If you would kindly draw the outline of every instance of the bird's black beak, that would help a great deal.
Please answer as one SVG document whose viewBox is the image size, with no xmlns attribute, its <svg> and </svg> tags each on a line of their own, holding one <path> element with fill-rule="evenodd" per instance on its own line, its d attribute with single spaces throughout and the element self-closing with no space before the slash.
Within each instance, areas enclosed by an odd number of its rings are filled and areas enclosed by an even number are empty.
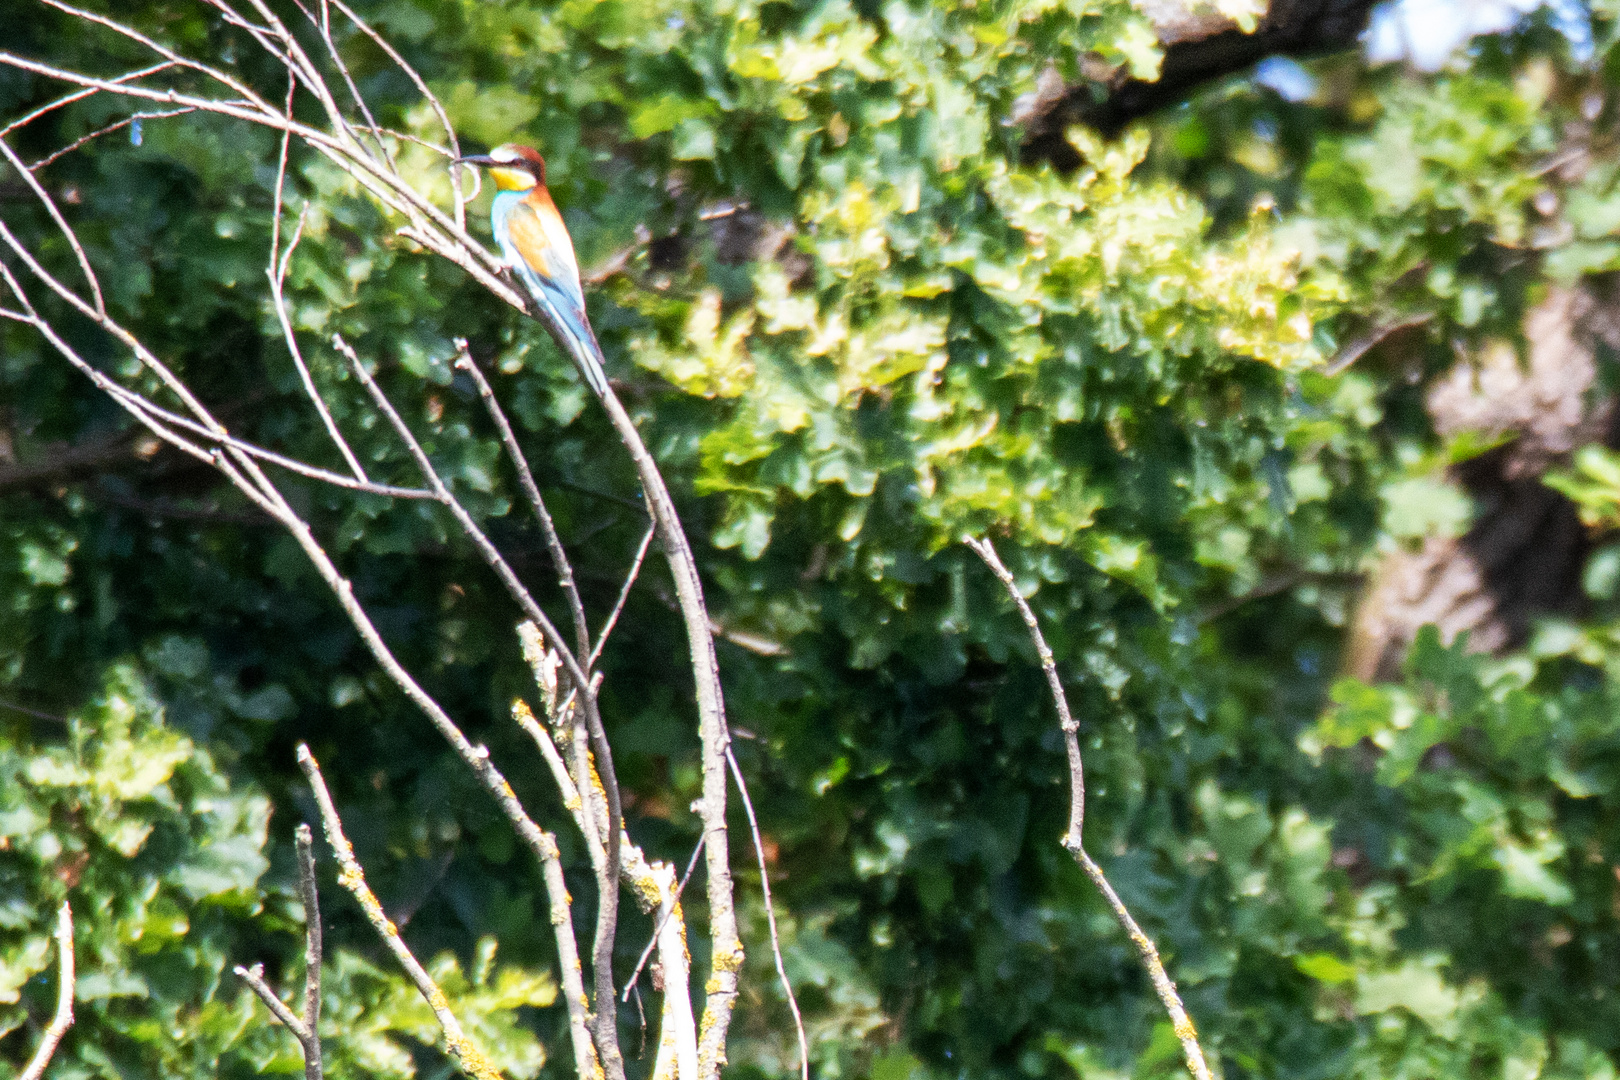
<svg viewBox="0 0 1620 1080">
<path fill-rule="evenodd" d="M 489 167 L 501 164 L 487 155 L 471 155 L 455 159 L 451 164 L 464 165 L 471 165 Z"/>
</svg>

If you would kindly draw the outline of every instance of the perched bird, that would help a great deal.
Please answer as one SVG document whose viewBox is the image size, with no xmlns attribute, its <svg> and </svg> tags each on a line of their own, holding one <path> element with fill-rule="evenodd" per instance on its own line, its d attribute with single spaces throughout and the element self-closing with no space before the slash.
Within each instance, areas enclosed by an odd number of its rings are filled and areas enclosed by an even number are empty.
<svg viewBox="0 0 1620 1080">
<path fill-rule="evenodd" d="M 543 312 L 567 340 L 560 342 L 572 355 L 590 387 L 601 397 L 608 392 L 602 354 L 587 317 L 577 262 L 571 239 L 545 183 L 546 163 L 538 151 L 525 145 L 503 144 L 488 154 L 460 157 L 455 163 L 486 167 L 497 189 L 491 208 L 493 235 L 514 275 L 534 305 Z"/>
</svg>

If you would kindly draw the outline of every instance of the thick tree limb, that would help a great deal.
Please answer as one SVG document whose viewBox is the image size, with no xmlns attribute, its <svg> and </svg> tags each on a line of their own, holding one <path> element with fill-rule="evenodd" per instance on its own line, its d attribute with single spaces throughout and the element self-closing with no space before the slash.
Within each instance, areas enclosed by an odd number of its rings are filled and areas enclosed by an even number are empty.
<svg viewBox="0 0 1620 1080">
<path fill-rule="evenodd" d="M 1181 101 L 1205 84 L 1242 71 L 1270 56 L 1307 57 L 1352 48 L 1366 25 L 1374 0 L 1274 0 L 1254 32 L 1246 34 L 1234 26 L 1201 36 L 1177 39 L 1160 28 L 1165 47 L 1159 79 L 1150 82 L 1131 78 L 1121 72 L 1111 81 L 1070 86 L 1029 122 L 1023 151 L 1026 161 L 1046 160 L 1062 170 L 1079 166 L 1079 156 L 1063 135 L 1066 127 L 1081 123 L 1108 135 L 1117 134 L 1133 121 Z"/>
</svg>

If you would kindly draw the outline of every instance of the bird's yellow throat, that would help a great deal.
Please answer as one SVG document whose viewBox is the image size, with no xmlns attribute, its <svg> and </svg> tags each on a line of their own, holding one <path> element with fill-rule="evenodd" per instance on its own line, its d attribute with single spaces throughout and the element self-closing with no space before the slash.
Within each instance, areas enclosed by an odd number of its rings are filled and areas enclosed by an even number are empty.
<svg viewBox="0 0 1620 1080">
<path fill-rule="evenodd" d="M 489 168 L 489 172 L 497 188 L 504 191 L 515 190 L 526 190 L 535 186 L 536 182 L 535 178 L 526 170 L 494 166 Z"/>
</svg>

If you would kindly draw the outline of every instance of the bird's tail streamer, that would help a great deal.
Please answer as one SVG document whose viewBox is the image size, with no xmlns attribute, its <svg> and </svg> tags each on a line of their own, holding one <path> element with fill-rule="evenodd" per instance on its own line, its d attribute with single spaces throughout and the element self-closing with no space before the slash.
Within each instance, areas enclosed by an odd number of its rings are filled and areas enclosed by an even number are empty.
<svg viewBox="0 0 1620 1080">
<path fill-rule="evenodd" d="M 540 293 L 555 324 L 563 330 L 567 340 L 567 347 L 587 383 L 599 398 L 607 395 L 609 390 L 602 352 L 584 313 L 570 310 L 571 306 L 546 292 Z"/>
</svg>

